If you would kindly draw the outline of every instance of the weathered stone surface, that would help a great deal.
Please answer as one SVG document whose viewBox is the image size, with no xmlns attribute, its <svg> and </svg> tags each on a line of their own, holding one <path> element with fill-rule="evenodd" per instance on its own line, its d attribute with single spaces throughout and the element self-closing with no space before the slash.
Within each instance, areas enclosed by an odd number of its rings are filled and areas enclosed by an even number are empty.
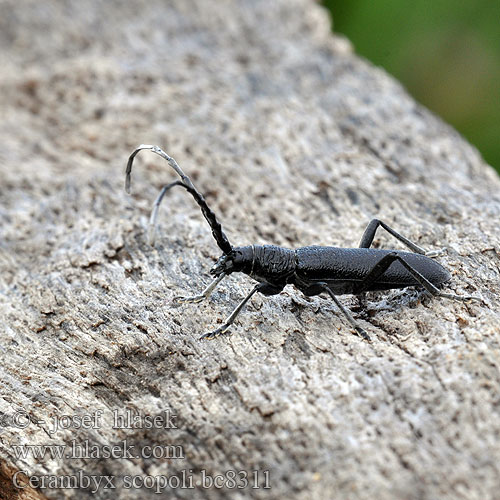
<svg viewBox="0 0 500 500">
<path fill-rule="evenodd" d="M 250 1 L 44 2 L 6 0 L 0 4 L 1 121 L 0 266 L 0 387 L 2 499 L 17 497 L 7 485 L 16 469 L 33 476 L 112 475 L 121 493 L 101 487 L 93 498 L 157 498 L 151 489 L 123 489 L 123 475 L 175 475 L 187 470 L 197 481 L 203 468 L 210 475 L 232 470 L 270 470 L 270 489 L 165 489 L 163 498 L 237 498 L 494 499 L 500 486 L 499 349 L 499 257 L 500 183 L 495 173 L 457 133 L 413 101 L 392 78 L 353 55 L 348 43 L 331 34 L 327 14 L 309 0 Z M 272 243 L 293 248 L 310 244 L 356 246 L 367 222 L 376 215 L 425 248 L 449 248 L 440 260 L 453 274 L 452 291 L 482 296 L 485 304 L 465 304 L 430 298 L 412 288 L 367 296 L 360 306 L 356 297 L 341 298 L 372 337 L 372 344 L 355 337 L 328 297 L 306 298 L 292 288 L 273 298 L 256 296 L 226 337 L 199 343 L 198 335 L 217 326 L 252 285 L 244 275 L 228 278 L 206 303 L 173 307 L 173 296 L 197 291 L 209 282 L 208 270 L 219 252 L 199 211 L 186 192 L 173 190 L 162 208 L 156 249 L 147 246 L 146 229 L 151 204 L 161 186 L 175 177 L 161 159 L 143 152 L 134 168 L 131 198 L 122 191 L 126 156 L 141 142 L 161 145 L 194 180 L 220 218 L 233 244 Z M 70 444 L 73 439 L 81 445 L 129 444 L 137 452 L 154 445 L 181 445 L 185 458 L 63 459 L 16 457 L 12 446 Z M 177 429 L 113 429 L 113 411 L 155 415 L 170 409 Z M 103 411 L 99 424 L 87 429 L 76 426 L 50 434 L 53 416 L 83 416 Z M 87 498 L 90 490 L 44 489 L 47 498 Z M 382 232 L 376 237 L 381 246 L 400 248 L 399 243 Z"/>
</svg>

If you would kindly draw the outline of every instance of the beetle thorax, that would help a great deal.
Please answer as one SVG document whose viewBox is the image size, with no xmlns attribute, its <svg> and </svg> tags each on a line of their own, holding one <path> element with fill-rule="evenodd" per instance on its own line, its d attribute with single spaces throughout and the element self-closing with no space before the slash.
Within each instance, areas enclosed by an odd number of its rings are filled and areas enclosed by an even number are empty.
<svg viewBox="0 0 500 500">
<path fill-rule="evenodd" d="M 264 245 L 262 246 L 252 246 L 252 267 L 246 274 L 259 281 L 263 281 L 272 282 L 277 280 L 280 281 L 287 276 L 294 272 L 296 265 L 295 251 L 293 250 L 272 245 Z"/>
<path fill-rule="evenodd" d="M 251 245 L 253 246 L 237 247 L 233 248 L 231 252 L 220 257 L 215 265 L 211 270 L 211 274 L 218 276 L 222 274 L 230 274 L 236 272 L 242 272 L 261 282 L 267 282 L 271 283 L 281 281 L 295 271 L 296 267 L 296 255 L 294 250 L 284 248 L 272 245 Z"/>
</svg>

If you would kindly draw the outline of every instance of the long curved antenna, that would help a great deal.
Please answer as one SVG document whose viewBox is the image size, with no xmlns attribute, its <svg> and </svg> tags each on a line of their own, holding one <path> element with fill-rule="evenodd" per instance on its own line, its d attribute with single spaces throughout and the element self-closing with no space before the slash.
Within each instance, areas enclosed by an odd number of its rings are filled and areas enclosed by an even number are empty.
<svg viewBox="0 0 500 500">
<path fill-rule="evenodd" d="M 187 186 L 181 182 L 183 181 L 175 181 L 163 187 L 160 192 L 153 205 L 153 208 L 151 212 L 148 230 L 148 243 L 152 246 L 154 246 L 155 242 L 156 229 L 159 207 L 164 196 L 167 191 L 174 186 L 178 185 Z"/>
<path fill-rule="evenodd" d="M 149 236 L 149 240 L 154 242 L 154 235 L 158 210 L 161 202 L 166 192 L 171 188 L 177 185 L 184 187 L 194 198 L 197 203 L 200 207 L 203 214 L 212 229 L 212 233 L 220 249 L 226 254 L 232 252 L 232 247 L 213 211 L 208 206 L 203 196 L 194 186 L 190 179 L 182 170 L 178 165 L 176 161 L 157 146 L 151 145 L 141 145 L 133 151 L 128 160 L 126 171 L 125 189 L 129 194 L 130 190 L 130 184 L 132 165 L 135 157 L 140 151 L 145 149 L 150 150 L 165 159 L 169 164 L 177 173 L 181 177 L 182 181 L 175 181 L 165 186 L 161 191 L 154 204 L 150 220 Z"/>
</svg>

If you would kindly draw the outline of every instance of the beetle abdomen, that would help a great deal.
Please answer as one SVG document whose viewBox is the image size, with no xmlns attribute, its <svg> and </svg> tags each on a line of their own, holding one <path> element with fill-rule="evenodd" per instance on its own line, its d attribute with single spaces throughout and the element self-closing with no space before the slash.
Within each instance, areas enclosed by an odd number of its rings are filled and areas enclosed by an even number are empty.
<svg viewBox="0 0 500 500">
<path fill-rule="evenodd" d="M 396 253 L 404 259 L 408 264 L 436 286 L 443 284 L 450 279 L 450 274 L 445 268 L 435 261 L 423 255 L 402 251 L 374 249 L 368 248 L 342 248 L 332 247 L 310 246 L 296 250 L 297 260 L 296 274 L 298 279 L 312 282 L 321 281 L 332 283 L 332 290 L 336 282 L 350 282 L 354 285 L 364 280 L 376 264 L 386 255 L 390 253 Z M 395 260 L 370 288 L 370 290 L 381 290 L 400 287 L 420 285 L 410 272 L 399 262 Z M 349 293 L 347 290 L 339 293 Z"/>
</svg>

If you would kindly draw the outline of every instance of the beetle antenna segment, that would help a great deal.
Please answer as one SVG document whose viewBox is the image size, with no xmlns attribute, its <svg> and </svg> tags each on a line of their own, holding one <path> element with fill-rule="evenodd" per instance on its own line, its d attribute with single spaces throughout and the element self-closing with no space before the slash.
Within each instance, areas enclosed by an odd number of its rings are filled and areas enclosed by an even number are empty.
<svg viewBox="0 0 500 500">
<path fill-rule="evenodd" d="M 153 205 L 153 208 L 151 212 L 148 230 L 148 243 L 153 247 L 155 243 L 156 229 L 159 207 L 164 196 L 167 191 L 174 186 L 178 185 L 187 186 L 181 182 L 183 181 L 175 181 L 163 187 L 160 192 Z"/>
<path fill-rule="evenodd" d="M 187 190 L 193 197 L 199 206 L 205 218 L 211 227 L 214 238 L 225 255 L 232 251 L 232 247 L 213 211 L 208 206 L 203 196 L 194 186 L 190 179 L 182 170 L 178 165 L 176 161 L 157 146 L 143 144 L 134 150 L 130 156 L 127 164 L 125 184 L 125 190 L 130 194 L 130 185 L 132 165 L 135 157 L 141 150 L 150 150 L 165 159 L 176 172 L 181 177 L 182 181 L 175 181 L 165 186 L 161 191 L 154 204 L 150 219 L 149 240 L 152 245 L 154 242 L 154 237 L 157 215 L 160 204 L 166 192 L 171 188 L 177 185 L 181 186 Z"/>
</svg>

